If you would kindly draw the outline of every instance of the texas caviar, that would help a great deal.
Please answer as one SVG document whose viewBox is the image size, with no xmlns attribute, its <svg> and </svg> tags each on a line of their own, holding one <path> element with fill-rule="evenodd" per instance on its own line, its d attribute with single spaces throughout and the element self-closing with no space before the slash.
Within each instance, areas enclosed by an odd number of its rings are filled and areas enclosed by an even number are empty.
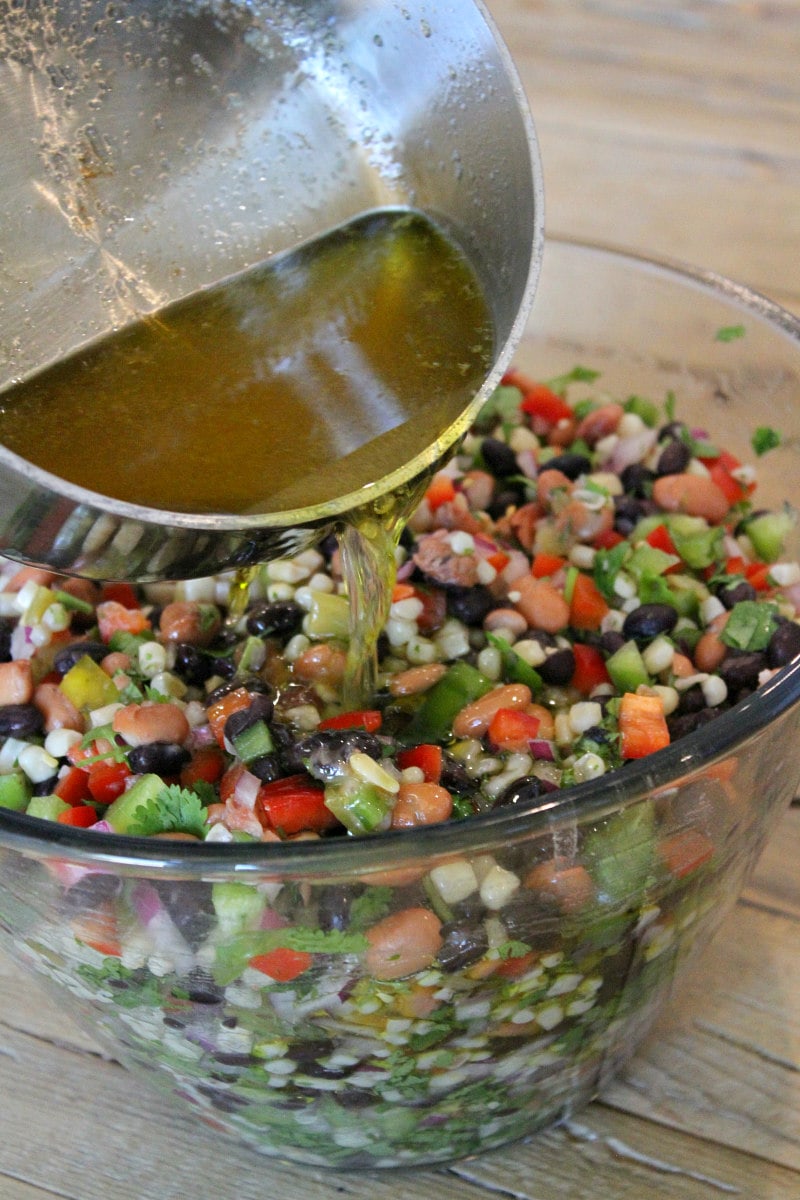
<svg viewBox="0 0 800 1200">
<path fill-rule="evenodd" d="M 742 699 L 800 652 L 800 565 L 784 556 L 795 513 L 756 508 L 756 470 L 675 416 L 673 398 L 661 407 L 635 396 L 623 403 L 601 394 L 594 372 L 580 368 L 545 385 L 511 371 L 488 403 L 457 458 L 433 479 L 401 542 L 392 608 L 380 645 L 379 690 L 366 710 L 343 711 L 341 697 L 349 616 L 335 542 L 261 568 L 241 620 L 227 620 L 228 576 L 136 589 L 62 577 L 4 561 L 0 578 L 0 805 L 42 818 L 97 831 L 224 841 L 366 834 L 468 817 L 590 780 L 668 745 Z M 752 442 L 759 453 L 780 439 L 761 429 Z"/>
</svg>

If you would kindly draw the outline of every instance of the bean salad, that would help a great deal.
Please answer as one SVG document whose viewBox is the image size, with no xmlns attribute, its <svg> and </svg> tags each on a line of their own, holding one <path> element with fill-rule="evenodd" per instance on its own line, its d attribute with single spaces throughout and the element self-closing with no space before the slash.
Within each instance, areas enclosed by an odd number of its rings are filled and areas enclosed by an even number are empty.
<svg viewBox="0 0 800 1200">
<path fill-rule="evenodd" d="M 601 778 L 690 734 L 748 696 L 800 653 L 800 565 L 787 550 L 797 520 L 792 508 L 759 509 L 755 460 L 781 439 L 770 428 L 753 431 L 754 462 L 743 462 L 679 415 L 675 402 L 608 396 L 594 371 L 579 368 L 546 383 L 509 371 L 450 464 L 434 476 L 397 546 L 397 582 L 379 648 L 377 693 L 357 712 L 342 705 L 349 613 L 335 540 L 258 570 L 243 615 L 230 619 L 230 576 L 137 588 L 64 577 L 5 560 L 0 575 L 0 806 L 91 833 L 222 843 L 326 841 L 472 819 Z M 132 1056 L 157 1054 L 176 1086 L 252 1139 L 252 1121 L 268 1133 L 276 1154 L 301 1144 L 305 1161 L 376 1165 L 448 1158 L 470 1151 L 480 1115 L 483 1146 L 508 1140 L 510 1113 L 558 1111 L 564 1063 L 585 1070 L 606 1052 L 621 978 L 632 979 L 643 1006 L 663 982 L 674 930 L 695 920 L 702 893 L 696 885 L 715 853 L 714 830 L 699 821 L 666 836 L 657 830 L 667 801 L 636 824 L 609 828 L 616 867 L 595 869 L 591 837 L 555 854 L 453 860 L 404 878 L 293 890 L 235 882 L 180 886 L 78 870 L 59 878 L 68 925 L 36 943 L 69 988 L 127 1020 Z M 722 811 L 726 781 L 714 780 Z M 493 1089 L 502 1078 L 509 1108 Z"/>
</svg>

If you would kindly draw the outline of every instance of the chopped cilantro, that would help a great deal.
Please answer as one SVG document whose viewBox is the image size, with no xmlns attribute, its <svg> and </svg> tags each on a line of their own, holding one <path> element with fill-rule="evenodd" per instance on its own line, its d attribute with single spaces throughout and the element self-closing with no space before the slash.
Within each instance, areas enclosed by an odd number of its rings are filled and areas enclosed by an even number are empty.
<svg viewBox="0 0 800 1200">
<path fill-rule="evenodd" d="M 368 928 L 387 915 L 391 909 L 392 895 L 392 889 L 384 886 L 369 886 L 364 892 L 353 901 L 350 910 L 348 928 L 351 932 L 357 932 Z"/>
<path fill-rule="evenodd" d="M 104 761 L 125 762 L 129 747 L 120 746 L 116 740 L 117 736 L 111 724 L 94 727 L 84 735 L 80 744 L 82 749 L 88 749 L 99 739 L 107 740 L 110 744 L 107 751 L 82 760 L 80 765 L 88 767 L 94 763 Z"/>
<path fill-rule="evenodd" d="M 143 634 L 135 634 L 122 630 L 117 630 L 111 636 L 109 643 L 109 651 L 125 653 L 136 663 L 140 646 L 153 640 L 153 633 Z"/>
<path fill-rule="evenodd" d="M 655 428 L 659 422 L 659 414 L 657 405 L 652 401 L 644 397 L 636 395 L 631 395 L 625 402 L 623 406 L 624 410 L 638 416 L 648 428 Z"/>
<path fill-rule="evenodd" d="M 731 342 L 745 336 L 746 331 L 743 324 L 728 326 L 719 328 L 715 335 L 715 340 L 725 343 Z"/>
<path fill-rule="evenodd" d="M 617 599 L 614 589 L 614 584 L 625 561 L 631 551 L 629 545 L 624 541 L 607 550 L 601 549 L 596 553 L 592 571 L 594 582 L 606 600 L 614 603 Z"/>
<path fill-rule="evenodd" d="M 519 940 L 511 939 L 495 947 L 495 951 L 499 957 L 503 960 L 522 957 L 531 951 L 531 945 Z"/>
<path fill-rule="evenodd" d="M 766 601 L 745 600 L 735 604 L 731 611 L 724 628 L 720 633 L 720 638 L 723 643 L 731 648 L 749 652 L 756 652 L 766 649 L 777 626 L 777 609 L 775 605 Z"/>
<path fill-rule="evenodd" d="M 664 403 L 664 410 L 666 418 L 669 423 L 673 422 L 675 419 L 677 400 L 674 392 L 671 390 L 667 392 Z"/>
<path fill-rule="evenodd" d="M 759 426 L 754 431 L 751 438 L 751 445 L 755 453 L 760 456 L 782 444 L 782 435 L 776 430 L 767 426 Z"/>
<path fill-rule="evenodd" d="M 140 804 L 136 809 L 126 833 L 135 836 L 148 836 L 169 832 L 186 832 L 202 839 L 205 834 L 207 810 L 198 791 L 183 788 L 176 784 L 164 786 L 156 797 Z"/>
<path fill-rule="evenodd" d="M 600 372 L 591 368 L 587 368 L 577 365 L 568 372 L 552 378 L 547 381 L 547 385 L 553 392 L 563 392 L 569 384 L 577 382 L 593 383 L 600 376 Z"/>
</svg>

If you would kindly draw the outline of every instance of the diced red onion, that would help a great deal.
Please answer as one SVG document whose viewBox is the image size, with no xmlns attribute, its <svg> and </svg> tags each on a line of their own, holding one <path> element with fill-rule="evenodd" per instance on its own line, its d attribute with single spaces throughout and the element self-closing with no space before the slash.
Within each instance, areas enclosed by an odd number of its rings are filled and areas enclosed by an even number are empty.
<svg viewBox="0 0 800 1200">
<path fill-rule="evenodd" d="M 647 428 L 636 434 L 619 439 L 614 446 L 608 458 L 602 465 L 618 475 L 627 467 L 643 460 L 655 444 L 657 439 L 657 431 Z"/>
<path fill-rule="evenodd" d="M 529 746 L 531 755 L 536 759 L 547 761 L 555 761 L 555 756 L 553 743 L 547 739 L 537 738 L 530 741 Z"/>
<path fill-rule="evenodd" d="M 157 891 L 151 884 L 140 880 L 134 887 L 131 898 L 132 906 L 143 925 L 148 925 L 162 912 L 163 906 Z"/>
<path fill-rule="evenodd" d="M 113 833 L 114 830 L 107 820 L 101 819 L 89 827 L 94 832 L 109 833 Z"/>
<path fill-rule="evenodd" d="M 235 785 L 233 798 L 236 805 L 250 810 L 254 809 L 257 796 L 262 782 L 249 771 L 245 770 L 240 775 Z"/>
</svg>

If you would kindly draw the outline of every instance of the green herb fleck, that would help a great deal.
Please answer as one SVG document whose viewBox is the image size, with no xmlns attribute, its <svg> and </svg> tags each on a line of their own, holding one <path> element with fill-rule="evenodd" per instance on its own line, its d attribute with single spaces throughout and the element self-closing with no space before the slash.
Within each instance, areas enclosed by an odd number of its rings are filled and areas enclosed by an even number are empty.
<svg viewBox="0 0 800 1200">
<path fill-rule="evenodd" d="M 136 808 L 127 832 L 134 836 L 149 836 L 169 832 L 184 832 L 202 839 L 205 835 L 207 810 L 198 791 L 183 788 L 175 783 L 164 787 L 156 797 L 141 804 Z"/>
<path fill-rule="evenodd" d="M 760 426 L 754 430 L 751 439 L 751 445 L 756 455 L 761 456 L 770 450 L 776 448 L 782 444 L 782 436 L 780 432 L 768 426 Z"/>
<path fill-rule="evenodd" d="M 577 365 L 568 372 L 549 379 L 546 386 L 555 392 L 563 392 L 570 384 L 578 382 L 592 383 L 598 379 L 600 375 L 599 371 Z"/>
<path fill-rule="evenodd" d="M 734 605 L 724 628 L 720 634 L 721 641 L 731 648 L 749 652 L 757 652 L 766 649 L 777 626 L 777 607 L 770 602 L 745 600 Z"/>
<path fill-rule="evenodd" d="M 718 329 L 715 335 L 715 340 L 725 343 L 731 342 L 745 336 L 746 331 L 744 325 L 738 325 L 726 326 Z"/>
</svg>

